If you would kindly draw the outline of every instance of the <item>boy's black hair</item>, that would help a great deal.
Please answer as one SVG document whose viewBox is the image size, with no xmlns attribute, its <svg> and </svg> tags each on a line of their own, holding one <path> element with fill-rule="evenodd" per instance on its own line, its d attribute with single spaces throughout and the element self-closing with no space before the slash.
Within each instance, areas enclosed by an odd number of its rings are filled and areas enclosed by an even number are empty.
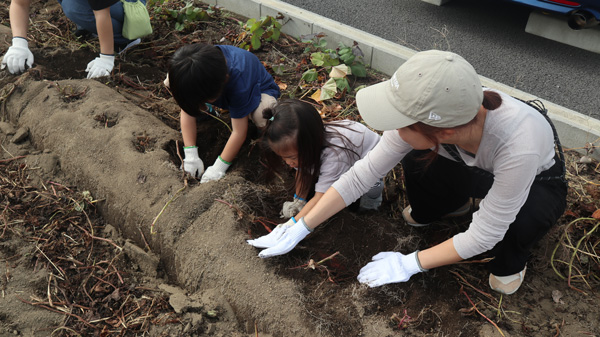
<svg viewBox="0 0 600 337">
<path fill-rule="evenodd" d="M 359 156 L 352 148 L 356 147 L 343 135 L 336 130 L 327 130 L 317 110 L 311 104 L 297 100 L 288 99 L 280 101 L 276 106 L 263 110 L 263 117 L 268 121 L 261 141 L 263 148 L 267 149 L 266 156 L 268 167 L 272 169 L 280 166 L 281 160 L 273 151 L 273 147 L 280 149 L 295 148 L 298 152 L 298 169 L 295 179 L 296 188 L 298 195 L 307 197 L 311 194 L 320 174 L 321 154 L 325 147 L 334 146 L 341 150 L 351 152 L 358 160 Z M 326 140 L 331 137 L 338 137 L 342 139 L 343 147 L 336 146 Z M 326 123 L 338 127 L 348 128 L 340 123 Z"/>
<path fill-rule="evenodd" d="M 199 117 L 204 109 L 204 105 L 207 101 L 217 99 L 220 95 L 227 80 L 228 72 L 226 60 L 222 52 L 217 46 L 197 43 L 181 47 L 175 52 L 169 61 L 168 68 L 169 88 L 174 98 L 180 107 L 188 114 L 195 117 Z"/>
</svg>

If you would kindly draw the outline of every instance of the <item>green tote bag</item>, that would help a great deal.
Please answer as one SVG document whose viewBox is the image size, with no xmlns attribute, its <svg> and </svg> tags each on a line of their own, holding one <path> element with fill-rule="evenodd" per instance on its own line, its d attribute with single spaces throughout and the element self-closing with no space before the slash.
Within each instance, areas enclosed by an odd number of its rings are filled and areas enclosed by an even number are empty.
<svg viewBox="0 0 600 337">
<path fill-rule="evenodd" d="M 121 0 L 123 4 L 124 14 L 124 21 L 122 31 L 122 35 L 129 40 L 133 40 L 152 34 L 152 28 L 149 15 L 145 4 L 138 0 L 134 2 L 132 2 Z"/>
</svg>

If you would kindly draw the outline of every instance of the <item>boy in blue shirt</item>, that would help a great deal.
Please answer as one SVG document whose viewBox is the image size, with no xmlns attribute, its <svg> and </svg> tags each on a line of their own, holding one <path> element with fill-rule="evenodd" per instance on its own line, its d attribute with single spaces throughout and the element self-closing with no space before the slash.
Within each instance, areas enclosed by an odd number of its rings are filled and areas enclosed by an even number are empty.
<svg viewBox="0 0 600 337">
<path fill-rule="evenodd" d="M 245 141 L 247 135 L 249 118 L 259 128 L 265 127 L 266 121 L 261 114 L 264 109 L 275 104 L 280 94 L 279 88 L 257 57 L 246 50 L 232 46 L 220 45 L 193 44 L 182 47 L 175 52 L 169 63 L 168 77 L 165 81 L 177 103 L 181 107 L 180 122 L 184 146 L 183 169 L 194 176 L 202 176 L 201 183 L 218 180 L 223 177 Z M 232 132 L 222 152 L 213 165 L 204 170 L 204 165 L 198 154 L 196 143 L 196 119 L 210 112 L 206 110 L 212 105 L 229 110 L 232 126 Z"/>
</svg>

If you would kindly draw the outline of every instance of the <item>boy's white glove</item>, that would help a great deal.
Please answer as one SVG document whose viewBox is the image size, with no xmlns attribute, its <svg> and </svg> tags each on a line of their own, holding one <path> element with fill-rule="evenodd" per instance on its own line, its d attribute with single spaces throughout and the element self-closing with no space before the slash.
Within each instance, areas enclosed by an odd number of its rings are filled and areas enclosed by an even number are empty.
<svg viewBox="0 0 600 337">
<path fill-rule="evenodd" d="M 87 78 L 89 79 L 96 78 L 104 76 L 109 76 L 114 66 L 114 61 L 115 57 L 112 55 L 101 54 L 96 58 L 88 63 L 86 70 L 88 73 Z"/>
<path fill-rule="evenodd" d="M 285 232 L 294 225 L 294 221 L 291 217 L 287 222 L 277 225 L 269 234 L 265 235 L 253 240 L 247 240 L 247 243 L 257 248 L 270 248 L 276 245 Z"/>
<path fill-rule="evenodd" d="M 12 74 L 18 74 L 24 72 L 27 68 L 31 68 L 34 61 L 34 57 L 28 47 L 28 42 L 25 38 L 19 37 L 13 37 L 12 42 L 12 46 L 8 49 L 1 62 L 1 69 L 8 67 L 8 71 Z"/>
<path fill-rule="evenodd" d="M 407 282 L 412 275 L 426 270 L 421 268 L 417 256 L 418 250 L 408 255 L 404 255 L 398 252 L 381 252 L 372 257 L 372 261 L 361 269 L 357 278 L 360 283 L 365 283 L 370 287 L 376 287 L 390 283 Z"/>
<path fill-rule="evenodd" d="M 270 248 L 261 251 L 258 256 L 262 258 L 266 258 L 279 255 L 285 254 L 290 251 L 302 240 L 310 233 L 306 224 L 303 217 L 298 222 L 286 230 L 278 241 L 276 245 Z"/>
<path fill-rule="evenodd" d="M 204 166 L 203 162 L 199 157 L 198 152 L 198 148 L 195 146 L 188 147 L 184 147 L 184 157 L 182 167 L 184 170 L 194 177 L 200 177 L 204 172 Z"/>
<path fill-rule="evenodd" d="M 231 164 L 226 162 L 222 160 L 220 156 L 216 160 L 214 164 L 208 168 L 207 168 L 202 177 L 200 182 L 203 183 L 219 180 L 225 176 L 225 171 L 229 168 Z"/>
<path fill-rule="evenodd" d="M 294 196 L 294 200 L 292 201 L 288 201 L 284 202 L 282 209 L 280 213 L 281 218 L 289 218 L 298 214 L 301 210 L 306 204 L 306 200 L 299 198 L 295 195 Z"/>
</svg>

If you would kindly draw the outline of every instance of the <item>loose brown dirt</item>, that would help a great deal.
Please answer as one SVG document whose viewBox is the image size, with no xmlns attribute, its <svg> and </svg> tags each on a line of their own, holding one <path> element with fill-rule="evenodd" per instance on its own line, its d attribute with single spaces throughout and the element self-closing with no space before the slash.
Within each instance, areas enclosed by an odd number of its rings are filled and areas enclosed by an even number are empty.
<svg viewBox="0 0 600 337">
<path fill-rule="evenodd" d="M 3 265 L 0 281 L 0 336 L 386 336 L 600 336 L 598 219 L 600 204 L 600 171 L 597 163 L 579 163 L 580 153 L 567 150 L 570 188 L 567 213 L 533 251 L 524 286 L 514 296 L 501 296 L 488 289 L 484 254 L 466 262 L 416 275 L 409 282 L 370 289 L 356 282 L 357 271 L 380 251 L 397 250 L 405 253 L 430 247 L 467 228 L 470 216 L 420 229 L 405 225 L 398 214 L 406 204 L 400 166 L 388 174 L 382 209 L 376 212 L 341 211 L 287 255 L 265 260 L 256 257 L 258 251 L 245 243 L 245 239 L 261 236 L 281 220 L 278 215 L 282 203 L 290 198 L 291 171 L 268 178 L 261 162 L 261 150 L 254 142 L 259 136 L 255 128 L 226 177 L 217 183 L 202 184 L 182 176 L 178 152 L 181 148 L 177 106 L 163 85 L 168 57 L 180 46 L 194 42 L 234 44 L 242 31 L 235 15 L 218 10 L 208 22 L 195 23 L 179 33 L 158 14 L 153 15 L 154 34 L 118 59 L 112 77 L 100 80 L 85 80 L 85 65 L 97 55 L 97 41 L 76 41 L 72 35 L 73 27 L 55 2 L 33 1 L 29 44 L 35 56 L 35 66 L 19 77 L 1 71 L 0 150 L 0 261 Z M 284 35 L 277 43 L 266 43 L 255 53 L 270 71 L 280 66 L 285 70 L 274 75 L 285 97 L 308 99 L 314 90 L 299 79 L 309 66 L 307 45 Z M 228 136 L 226 112 L 221 120 L 208 120 L 199 126 L 200 155 L 208 164 L 215 160 Z M 344 118 L 359 120 L 351 91 L 319 106 L 326 120 Z M 385 77 L 371 71 L 366 79 L 351 79 L 352 87 L 379 82 Z M 0 26 L 0 53 L 9 47 L 10 29 Z M 9 1 L 0 1 L 0 21 L 7 27 Z M 183 7 L 182 1 L 169 2 L 169 8 Z"/>
</svg>

